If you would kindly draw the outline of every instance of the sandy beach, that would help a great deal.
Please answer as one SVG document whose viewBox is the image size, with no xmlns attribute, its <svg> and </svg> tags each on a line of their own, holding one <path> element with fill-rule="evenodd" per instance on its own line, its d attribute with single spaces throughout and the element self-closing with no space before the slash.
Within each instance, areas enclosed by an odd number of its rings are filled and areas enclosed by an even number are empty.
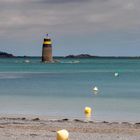
<svg viewBox="0 0 140 140">
<path fill-rule="evenodd" d="M 90 121 L 88 122 L 83 120 L 75 119 L 71 120 L 67 119 L 46 119 L 48 118 L 43 119 L 39 117 L 10 117 L 2 117 L 4 116 L 0 117 L 0 139 L 3 140 L 26 140 L 56 140 L 56 132 L 61 129 L 65 129 L 69 131 L 70 135 L 70 140 L 121 140 L 140 140 L 140 123 L 117 122 L 98 122 Z"/>
</svg>

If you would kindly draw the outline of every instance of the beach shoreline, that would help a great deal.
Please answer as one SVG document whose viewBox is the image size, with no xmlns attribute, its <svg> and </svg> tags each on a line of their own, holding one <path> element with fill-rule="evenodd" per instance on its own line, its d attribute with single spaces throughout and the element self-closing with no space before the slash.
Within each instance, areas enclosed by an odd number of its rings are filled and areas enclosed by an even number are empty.
<svg viewBox="0 0 140 140">
<path fill-rule="evenodd" d="M 9 140 L 13 139 L 20 140 L 26 139 L 33 140 L 31 139 L 38 140 L 55 140 L 56 138 L 56 133 L 58 130 L 65 129 L 70 133 L 70 140 L 86 140 L 84 139 L 90 140 L 94 139 L 95 140 L 114 140 L 121 139 L 126 140 L 124 139 L 131 140 L 139 140 L 140 136 L 140 122 L 135 123 L 125 122 L 112 122 L 102 121 L 104 122 L 89 121 L 78 119 L 70 119 L 66 118 L 60 119 L 50 118 L 34 115 L 36 116 L 23 115 L 11 116 L 7 115 L 7 116 L 0 115 L 0 139 L 5 140 Z"/>
</svg>

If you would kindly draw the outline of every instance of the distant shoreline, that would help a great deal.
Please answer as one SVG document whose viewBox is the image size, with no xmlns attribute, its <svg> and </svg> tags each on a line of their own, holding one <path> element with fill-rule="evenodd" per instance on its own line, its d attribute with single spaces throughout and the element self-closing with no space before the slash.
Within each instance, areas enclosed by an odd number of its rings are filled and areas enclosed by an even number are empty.
<svg viewBox="0 0 140 140">
<path fill-rule="evenodd" d="M 55 56 L 52 58 L 57 59 L 140 59 L 140 56 L 136 57 L 131 56 L 133 57 L 129 56 L 131 57 L 125 56 L 102 56 L 88 57 L 83 57 L 85 58 L 79 57 L 74 57 L 70 58 L 72 57 L 59 56 Z M 19 56 L 7 57 L 6 56 L 2 57 L 0 55 L 0 59 L 4 59 L 11 58 L 11 59 L 16 58 L 31 59 L 29 58 L 40 58 L 41 60 L 41 56 L 25 56 L 27 57 L 23 56 Z"/>
<path fill-rule="evenodd" d="M 72 58 L 70 59 L 94 59 L 92 58 L 97 59 L 95 58 L 104 59 L 114 59 L 112 58 L 117 59 L 140 59 L 140 56 L 95 56 L 97 55 L 93 56 L 95 55 L 85 54 L 81 54 L 77 55 L 73 55 L 61 56 L 55 56 L 52 58 L 56 59 L 60 58 L 64 59 L 63 58 L 68 59 Z M 1 52 L 0 50 L 0 58 L 41 58 L 41 56 L 16 56 L 12 54 L 5 52 Z"/>
</svg>

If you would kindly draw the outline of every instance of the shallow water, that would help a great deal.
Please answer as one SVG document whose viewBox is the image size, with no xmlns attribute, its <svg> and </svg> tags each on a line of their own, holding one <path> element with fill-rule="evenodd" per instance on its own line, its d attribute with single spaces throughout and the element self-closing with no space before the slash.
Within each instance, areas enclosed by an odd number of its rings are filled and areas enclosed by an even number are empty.
<svg viewBox="0 0 140 140">
<path fill-rule="evenodd" d="M 0 59 L 0 113 L 7 114 L 33 114 L 53 116 L 61 116 L 71 118 L 83 118 L 84 116 L 83 110 L 85 106 L 90 106 L 93 110 L 92 119 L 97 120 L 127 121 L 140 121 L 140 59 L 102 59 L 98 58 L 94 59 L 61 59 L 62 63 L 52 64 L 44 64 L 40 63 L 40 58 L 30 58 L 30 63 L 25 63 L 25 59 L 21 58 L 15 58 L 13 59 Z M 99 94 L 94 95 L 92 90 L 95 85 L 99 88 Z M 113 76 L 115 72 L 119 73 L 118 77 Z"/>
</svg>

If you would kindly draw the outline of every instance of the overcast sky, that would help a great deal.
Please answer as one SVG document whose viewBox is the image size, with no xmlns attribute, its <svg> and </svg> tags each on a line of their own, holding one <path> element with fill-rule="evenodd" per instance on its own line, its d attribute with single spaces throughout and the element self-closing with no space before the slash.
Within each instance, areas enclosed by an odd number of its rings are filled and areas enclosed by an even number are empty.
<svg viewBox="0 0 140 140">
<path fill-rule="evenodd" d="M 88 53 L 92 55 L 107 56 L 140 56 L 140 0 L 0 0 L 0 51 L 4 51 L 18 55 L 23 55 L 40 56 L 42 47 L 43 38 L 46 32 L 48 32 L 53 40 L 53 54 L 58 56 L 62 55 L 75 54 Z"/>
</svg>

